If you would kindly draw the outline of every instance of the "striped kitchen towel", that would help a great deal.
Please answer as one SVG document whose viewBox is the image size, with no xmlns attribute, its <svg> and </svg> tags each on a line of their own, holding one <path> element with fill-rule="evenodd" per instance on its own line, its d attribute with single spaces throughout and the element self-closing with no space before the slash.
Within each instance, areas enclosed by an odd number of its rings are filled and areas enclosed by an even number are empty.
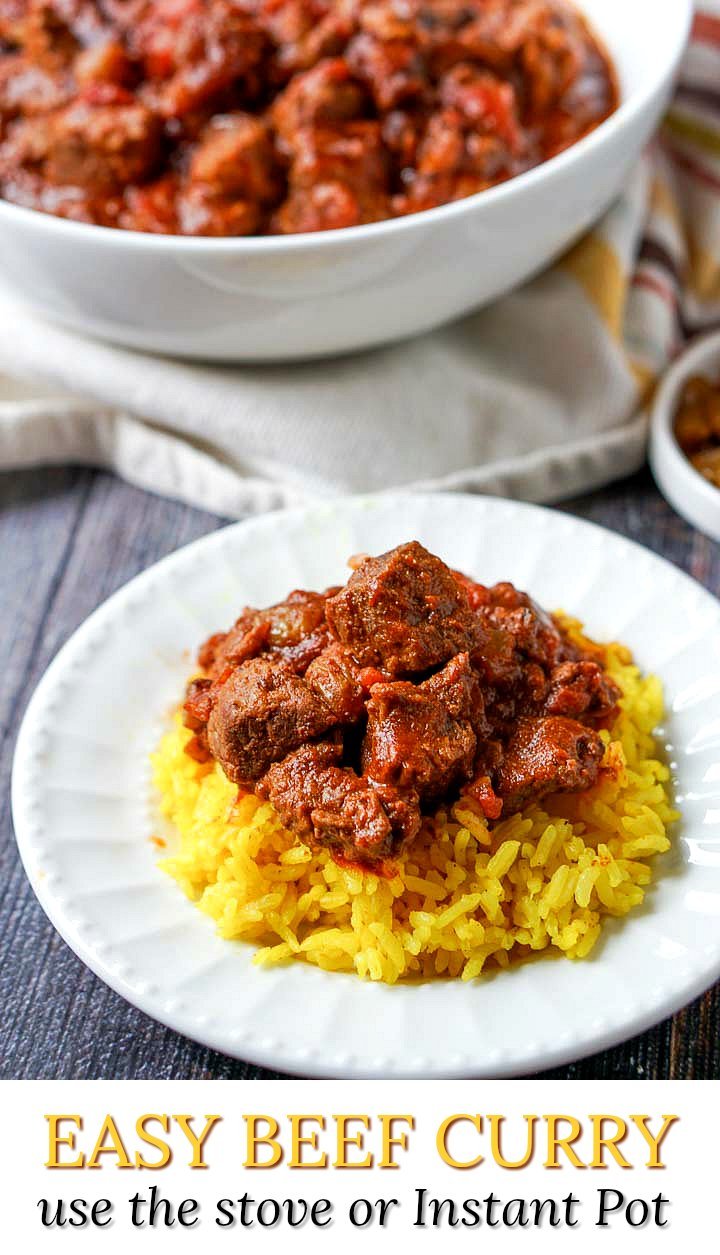
<svg viewBox="0 0 720 1255">
<path fill-rule="evenodd" d="M 646 403 L 660 375 L 691 335 L 720 324 L 720 0 L 702 0 L 671 113 L 620 199 L 602 221 L 551 269 L 491 307 L 411 342 L 348 358 L 305 365 L 220 368 L 153 357 L 89 341 L 44 323 L 8 302 L 0 309 L 0 468 L 73 461 L 106 466 L 141 486 L 232 517 L 337 493 L 419 488 L 489 492 L 539 501 L 563 499 L 628 473 L 643 464 L 646 444 Z"/>
<path fill-rule="evenodd" d="M 720 328 L 720 2 L 716 0 L 712 8 L 696 13 L 691 44 L 686 55 L 673 105 L 647 157 L 644 188 L 639 198 L 630 191 L 606 216 L 598 228 L 585 237 L 559 264 L 579 281 L 600 314 L 610 335 L 620 341 L 641 390 L 652 384 L 689 339 L 702 332 Z"/>
</svg>

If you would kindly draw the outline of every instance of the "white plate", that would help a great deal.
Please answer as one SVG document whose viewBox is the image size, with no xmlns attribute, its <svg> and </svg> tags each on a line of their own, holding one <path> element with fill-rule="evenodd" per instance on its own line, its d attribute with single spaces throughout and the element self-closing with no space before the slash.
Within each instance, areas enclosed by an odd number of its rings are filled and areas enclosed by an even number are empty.
<svg viewBox="0 0 720 1255">
<path fill-rule="evenodd" d="M 230 1054 L 303 1075 L 453 1076 L 510 1075 L 541 1069 L 608 1047 L 666 1017 L 720 977 L 720 604 L 669 564 L 617 536 L 565 515 L 505 501 L 457 496 L 388 496 L 344 501 L 252 520 L 210 535 L 159 563 L 115 595 L 86 622 L 53 662 L 31 702 L 19 737 L 13 781 L 13 805 L 18 844 L 31 882 L 48 915 L 72 948 L 99 976 L 136 1006 L 175 1029 Z M 657 881 L 640 913 L 608 924 L 594 958 L 582 963 L 543 960 L 469 984 L 443 981 L 390 989 L 298 963 L 269 970 L 253 967 L 251 946 L 219 940 L 205 918 L 157 868 L 148 756 L 172 707 L 179 699 L 195 648 L 210 632 L 230 624 L 244 603 L 269 604 L 295 587 L 320 588 L 346 578 L 345 559 L 357 551 L 379 552 L 415 537 L 453 564 L 487 583 L 509 578 L 546 604 L 580 615 L 597 638 L 628 641 L 643 668 L 661 674 L 669 708 L 666 732 L 683 818 L 671 853 L 656 863 Z"/>
</svg>

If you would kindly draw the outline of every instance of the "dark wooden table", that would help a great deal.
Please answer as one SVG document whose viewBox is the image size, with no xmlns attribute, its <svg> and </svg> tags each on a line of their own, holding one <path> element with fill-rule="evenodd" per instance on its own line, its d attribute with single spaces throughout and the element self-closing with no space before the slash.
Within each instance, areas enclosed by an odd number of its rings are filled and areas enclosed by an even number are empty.
<svg viewBox="0 0 720 1255">
<path fill-rule="evenodd" d="M 136 490 L 106 474 L 71 468 L 0 475 L 0 962 L 0 1077 L 11 1078 L 244 1078 L 277 1075 L 205 1049 L 150 1020 L 111 991 L 84 967 L 49 925 L 22 871 L 13 840 L 9 795 L 11 761 L 17 729 L 29 697 L 51 658 L 74 630 L 99 603 L 138 572 L 176 548 L 222 525 L 224 520 Z M 719 985 L 671 1020 L 612 1050 L 547 1075 L 566 1078 L 714 1078 L 720 1076 L 720 989 Z M 687 571 L 717 595 L 720 591 L 720 547 L 693 532 L 668 509 L 645 473 L 562 508 L 641 541 Z"/>
</svg>

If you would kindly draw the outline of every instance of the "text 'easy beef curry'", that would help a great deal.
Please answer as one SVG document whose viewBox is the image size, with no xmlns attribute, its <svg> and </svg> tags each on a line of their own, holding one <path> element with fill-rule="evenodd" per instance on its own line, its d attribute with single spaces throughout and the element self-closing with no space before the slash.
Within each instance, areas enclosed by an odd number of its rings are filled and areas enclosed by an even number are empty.
<svg viewBox="0 0 720 1255">
<path fill-rule="evenodd" d="M 271 801 L 285 825 L 307 844 L 328 849 L 336 860 L 380 869 L 418 835 L 423 813 L 463 794 L 473 799 L 488 820 L 496 821 L 551 793 L 585 791 L 596 782 L 605 747 L 598 731 L 615 716 L 621 691 L 604 669 L 600 657 L 573 644 L 556 620 L 508 582 L 486 587 L 451 569 L 414 541 L 379 557 L 358 557 L 347 585 L 321 593 L 293 591 L 285 601 L 266 610 L 245 609 L 229 632 L 212 636 L 199 651 L 200 677 L 190 682 L 184 708 L 186 724 L 194 733 L 185 751 L 203 762 L 214 758 L 237 786 Z"/>
</svg>

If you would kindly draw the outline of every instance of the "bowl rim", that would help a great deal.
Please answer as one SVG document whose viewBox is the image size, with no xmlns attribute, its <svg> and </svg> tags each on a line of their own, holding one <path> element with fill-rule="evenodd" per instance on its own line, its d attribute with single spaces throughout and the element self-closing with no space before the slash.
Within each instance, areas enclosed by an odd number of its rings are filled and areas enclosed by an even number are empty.
<svg viewBox="0 0 720 1255">
<path fill-rule="evenodd" d="M 670 56 L 644 88 L 622 100 L 616 111 L 595 129 L 559 154 L 528 171 L 491 188 L 450 203 L 403 217 L 322 232 L 305 232 L 292 235 L 229 237 L 199 237 L 157 234 L 79 222 L 15 204 L 0 197 L 0 226 L 3 218 L 63 236 L 109 246 L 121 240 L 131 249 L 180 250 L 195 253 L 218 253 L 230 250 L 234 255 L 291 254 L 308 250 L 316 251 L 368 240 L 378 240 L 415 228 L 444 223 L 471 211 L 481 204 L 492 207 L 559 174 L 609 142 L 644 110 L 652 98 L 676 71 L 687 44 L 695 10 L 695 0 L 674 0 L 672 10 L 678 21 L 679 37 Z"/>
<path fill-rule="evenodd" d="M 720 378 L 720 330 L 700 335 L 680 354 L 663 380 L 652 407 L 650 460 L 653 471 L 662 479 L 671 478 L 673 485 L 672 497 L 683 504 L 682 510 L 671 500 L 671 504 L 700 528 L 708 525 L 709 517 L 713 518 L 715 527 L 720 527 L 720 490 L 708 482 L 694 467 L 678 443 L 674 430 L 676 405 L 682 385 L 694 375 L 714 367 Z M 682 496 L 683 492 L 688 494 L 687 500 Z"/>
</svg>

